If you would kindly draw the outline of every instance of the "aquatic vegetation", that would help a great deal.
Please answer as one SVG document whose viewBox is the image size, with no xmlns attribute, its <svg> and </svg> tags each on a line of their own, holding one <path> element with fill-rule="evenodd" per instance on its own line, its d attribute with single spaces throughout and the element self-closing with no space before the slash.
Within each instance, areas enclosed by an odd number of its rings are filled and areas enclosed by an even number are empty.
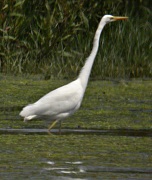
<svg viewBox="0 0 152 180">
<path fill-rule="evenodd" d="M 70 128 L 99 129 L 116 129 L 120 128 L 127 129 L 148 129 L 152 128 L 151 123 L 151 91 L 152 85 L 151 80 L 140 80 L 133 81 L 135 80 L 127 81 L 92 81 L 90 82 L 85 95 L 84 100 L 80 109 L 76 114 L 69 118 L 67 122 L 66 119 L 62 124 L 62 128 Z M 19 77 L 3 76 L 3 79 L 1 76 L 0 87 L 1 85 L 0 94 L 0 99 L 1 103 L 0 108 L 1 109 L 0 116 L 1 120 L 0 123 L 0 127 L 5 128 L 9 127 L 14 128 L 21 128 L 25 127 L 30 128 L 47 128 L 47 123 L 42 120 L 32 121 L 28 123 L 24 123 L 21 118 L 18 114 L 22 107 L 29 103 L 32 103 L 48 92 L 68 82 L 67 80 L 45 80 L 40 76 Z"/>
<path fill-rule="evenodd" d="M 145 177 L 150 177 L 150 171 L 152 158 L 151 143 L 151 138 L 143 137 L 142 138 L 113 136 L 80 135 L 61 135 L 63 136 L 47 135 L 1 135 L 1 139 L 0 141 L 3 145 L 0 150 L 1 154 L 1 174 L 4 178 L 7 177 L 42 177 L 66 177 L 75 177 L 79 178 L 86 177 L 110 177 L 114 175 L 116 177 L 128 177 L 132 176 L 144 178 Z"/>
<path fill-rule="evenodd" d="M 2 145 L 0 150 L 1 158 L 0 168 L 3 179 L 14 179 L 18 178 L 25 179 L 29 178 L 44 179 L 62 177 L 62 179 L 70 177 L 73 178 L 80 178 L 84 179 L 89 177 L 98 179 L 102 177 L 104 179 L 113 177 L 118 179 L 130 178 L 130 177 L 143 179 L 150 178 L 151 174 L 152 160 L 152 148 L 151 137 L 142 135 L 138 136 L 133 134 L 130 136 L 120 134 L 106 135 L 69 133 L 60 135 L 35 133 L 30 134 L 26 133 L 10 134 L 6 134 L 1 132 L 0 144 Z M 89 85 L 86 92 L 82 106 L 78 112 L 67 121 L 63 122 L 62 127 L 73 129 L 77 128 L 81 129 L 92 129 L 127 130 L 127 129 L 138 130 L 151 131 L 151 93 L 152 85 L 151 80 L 143 80 L 137 79 L 128 81 L 123 80 L 107 81 L 90 81 Z M 46 80 L 41 76 L 31 76 L 25 77 L 0 75 L 0 128 L 15 129 L 25 129 L 29 128 L 33 129 L 46 129 L 47 125 L 43 120 L 31 121 L 25 124 L 18 114 L 22 107 L 26 104 L 34 101 L 50 90 L 67 83 L 67 80 Z"/>
</svg>

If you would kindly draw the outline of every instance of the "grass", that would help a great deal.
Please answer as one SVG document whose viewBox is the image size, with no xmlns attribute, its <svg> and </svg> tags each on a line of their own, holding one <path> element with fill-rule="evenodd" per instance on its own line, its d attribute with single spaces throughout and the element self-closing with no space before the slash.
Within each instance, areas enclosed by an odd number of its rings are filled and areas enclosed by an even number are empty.
<svg viewBox="0 0 152 180">
<path fill-rule="evenodd" d="M 115 77 L 129 78 L 134 77 L 152 77 L 151 50 L 152 45 L 150 39 L 152 32 L 152 25 L 150 22 L 151 12 L 148 8 L 141 6 L 139 14 L 135 16 L 131 11 L 126 11 L 126 8 L 121 1 L 113 3 L 109 1 L 102 4 L 93 2 L 89 4 L 92 8 L 86 6 L 85 2 L 76 2 L 72 1 L 65 3 L 58 1 L 31 2 L 26 0 L 25 1 L 19 0 L 14 5 L 13 3 L 7 4 L 4 0 L 2 7 L 1 16 L 0 41 L 1 39 L 0 48 L 0 71 L 4 73 L 23 74 L 44 74 L 46 79 L 57 77 L 68 78 L 75 77 L 79 72 L 86 58 L 88 57 L 92 47 L 92 43 L 94 34 L 101 17 L 105 14 L 124 15 L 129 16 L 129 20 L 126 22 L 119 22 L 110 24 L 105 27 L 101 38 L 99 51 L 93 68 L 92 77 L 96 78 Z"/>
</svg>

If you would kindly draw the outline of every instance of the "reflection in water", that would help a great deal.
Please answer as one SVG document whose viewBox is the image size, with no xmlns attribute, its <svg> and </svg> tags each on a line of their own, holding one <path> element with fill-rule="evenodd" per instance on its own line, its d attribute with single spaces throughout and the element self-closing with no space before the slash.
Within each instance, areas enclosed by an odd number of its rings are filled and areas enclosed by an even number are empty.
<svg viewBox="0 0 152 180">
<path fill-rule="evenodd" d="M 120 173 L 126 174 L 126 177 L 130 177 L 131 174 L 135 175 L 138 174 L 146 174 L 150 176 L 151 174 L 152 176 L 152 168 L 144 168 L 126 167 L 113 167 L 95 166 L 91 166 L 85 165 L 87 166 L 81 165 L 80 167 L 79 162 L 68 162 L 68 164 L 75 164 L 75 166 L 64 167 L 67 162 L 63 163 L 62 167 L 53 167 L 45 168 L 42 170 L 47 171 L 53 171 L 57 174 L 68 174 L 70 175 L 75 174 L 79 175 L 83 174 L 86 177 L 90 175 L 90 177 L 95 173 L 97 178 L 99 176 L 100 178 L 100 173 L 107 173 L 107 178 L 109 173 L 115 173 L 122 174 Z M 84 164 L 82 161 L 80 164 Z M 116 177 L 116 174 L 115 175 Z"/>
</svg>

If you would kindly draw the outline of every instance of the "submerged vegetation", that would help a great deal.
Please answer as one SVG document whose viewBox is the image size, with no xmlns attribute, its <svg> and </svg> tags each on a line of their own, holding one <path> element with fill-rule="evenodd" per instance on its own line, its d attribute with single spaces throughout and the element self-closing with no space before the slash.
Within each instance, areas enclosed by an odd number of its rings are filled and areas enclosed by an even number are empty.
<svg viewBox="0 0 152 180">
<path fill-rule="evenodd" d="M 62 124 L 62 128 L 78 129 L 78 127 L 82 129 L 127 129 L 142 130 L 140 129 L 149 130 L 152 128 L 151 119 L 151 115 L 152 111 L 151 107 L 152 99 L 151 101 L 152 94 L 151 90 L 152 88 L 152 84 L 150 80 L 133 80 L 131 81 L 92 81 L 90 82 L 83 100 L 82 105 L 79 111 L 69 118 L 64 120 Z M 67 80 L 48 80 L 44 80 L 43 77 L 37 76 L 32 76 L 26 77 L 20 77 L 4 76 L 0 76 L 0 128 L 13 128 L 18 129 L 31 128 L 35 128 L 39 129 L 44 128 L 46 129 L 50 123 L 43 120 L 34 120 L 27 123 L 24 123 L 22 118 L 18 115 L 22 108 L 26 105 L 34 102 L 48 92 L 67 83 Z M 57 124 L 55 128 L 58 128 L 58 124 Z"/>
<path fill-rule="evenodd" d="M 61 179 L 68 179 L 68 177 L 86 179 L 90 178 L 95 179 L 112 179 L 136 178 L 145 179 L 151 177 L 152 157 L 151 128 L 152 130 L 151 115 L 152 111 L 151 106 L 152 88 L 152 84 L 150 80 L 142 80 L 138 79 L 129 81 L 125 80 L 117 81 L 91 81 L 88 87 L 80 110 L 75 114 L 69 118 L 64 120 L 62 124 L 62 128 L 70 129 L 74 130 L 79 128 L 81 129 L 120 130 L 124 131 L 134 130 L 134 134 L 130 136 L 117 134 L 109 135 L 83 134 L 76 134 L 74 133 L 58 135 L 44 133 L 32 134 L 25 133 L 24 135 L 20 133 L 16 134 L 6 134 L 1 131 L 1 128 L 10 130 L 15 129 L 19 130 L 34 129 L 40 130 L 48 127 L 44 120 L 35 120 L 25 123 L 18 114 L 24 105 L 32 103 L 48 92 L 69 82 L 66 80 L 44 80 L 44 76 L 35 75 L 25 76 L 8 76 L 0 75 L 0 131 L 1 135 L 0 142 L 2 146 L 0 150 L 1 158 L 0 168 L 3 179 L 29 179 L 33 178 L 38 179 L 59 179 L 58 177 L 62 177 Z M 136 130 L 149 132 L 149 136 L 140 135 L 136 137 Z"/>
<path fill-rule="evenodd" d="M 152 34 L 152 25 L 150 22 L 151 13 L 150 8 L 151 4 L 149 0 L 142 1 L 120 0 L 113 1 L 109 0 L 95 1 L 76 1 L 70 0 L 66 1 L 60 0 L 57 1 L 49 0 L 42 1 L 38 0 L 31 1 L 27 0 L 2 0 L 0 4 L 0 72 L 7 73 L 12 73 L 16 74 L 21 73 L 30 73 L 34 74 L 43 73 L 46 79 L 57 76 L 64 78 L 75 77 L 84 63 L 91 50 L 93 37 L 99 21 L 104 14 L 122 15 L 129 16 L 129 22 L 121 22 L 109 25 L 105 29 L 101 38 L 99 51 L 93 68 L 92 77 L 147 77 L 152 77 L 151 48 L 152 46 L 150 37 Z"/>
<path fill-rule="evenodd" d="M 80 135 L 77 136 L 73 135 L 52 136 L 44 135 L 1 135 L 0 141 L 2 146 L 0 150 L 1 154 L 1 175 L 4 179 L 11 179 L 15 180 L 16 178 L 23 179 L 86 179 L 133 179 L 151 179 L 151 172 L 152 150 L 151 137 L 137 137 L 139 138 L 129 137 L 110 136 Z"/>
</svg>

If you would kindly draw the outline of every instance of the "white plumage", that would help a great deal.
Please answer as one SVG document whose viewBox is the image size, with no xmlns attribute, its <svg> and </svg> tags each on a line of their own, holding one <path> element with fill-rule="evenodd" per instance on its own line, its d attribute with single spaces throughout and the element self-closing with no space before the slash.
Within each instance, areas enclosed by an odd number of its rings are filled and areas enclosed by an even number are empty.
<svg viewBox="0 0 152 180">
<path fill-rule="evenodd" d="M 97 29 L 95 35 L 93 43 L 93 48 L 90 55 L 87 59 L 77 79 L 74 81 L 68 84 L 50 92 L 41 98 L 36 102 L 25 107 L 23 109 L 20 113 L 20 116 L 24 117 L 24 121 L 33 120 L 31 119 L 40 118 L 49 119 L 50 121 L 54 121 L 52 125 L 49 128 L 49 130 L 59 121 L 71 115 L 77 110 L 78 110 L 81 104 L 88 81 L 94 61 L 98 50 L 99 44 L 100 35 L 102 31 L 102 30 L 107 23 L 118 20 L 124 20 L 128 18 L 126 17 L 118 17 L 109 15 L 105 15 L 101 20 Z"/>
<path fill-rule="evenodd" d="M 25 121 L 30 120 L 34 118 L 38 118 L 44 117 L 48 118 L 48 115 L 50 120 L 59 120 L 63 118 L 64 117 L 65 118 L 70 115 L 74 113 L 80 106 L 83 96 L 83 89 L 82 87 L 79 79 L 78 79 L 68 84 L 57 89 L 52 91 L 44 96 L 36 102 L 25 107 L 20 114 L 21 116 L 25 117 L 24 119 Z"/>
</svg>

